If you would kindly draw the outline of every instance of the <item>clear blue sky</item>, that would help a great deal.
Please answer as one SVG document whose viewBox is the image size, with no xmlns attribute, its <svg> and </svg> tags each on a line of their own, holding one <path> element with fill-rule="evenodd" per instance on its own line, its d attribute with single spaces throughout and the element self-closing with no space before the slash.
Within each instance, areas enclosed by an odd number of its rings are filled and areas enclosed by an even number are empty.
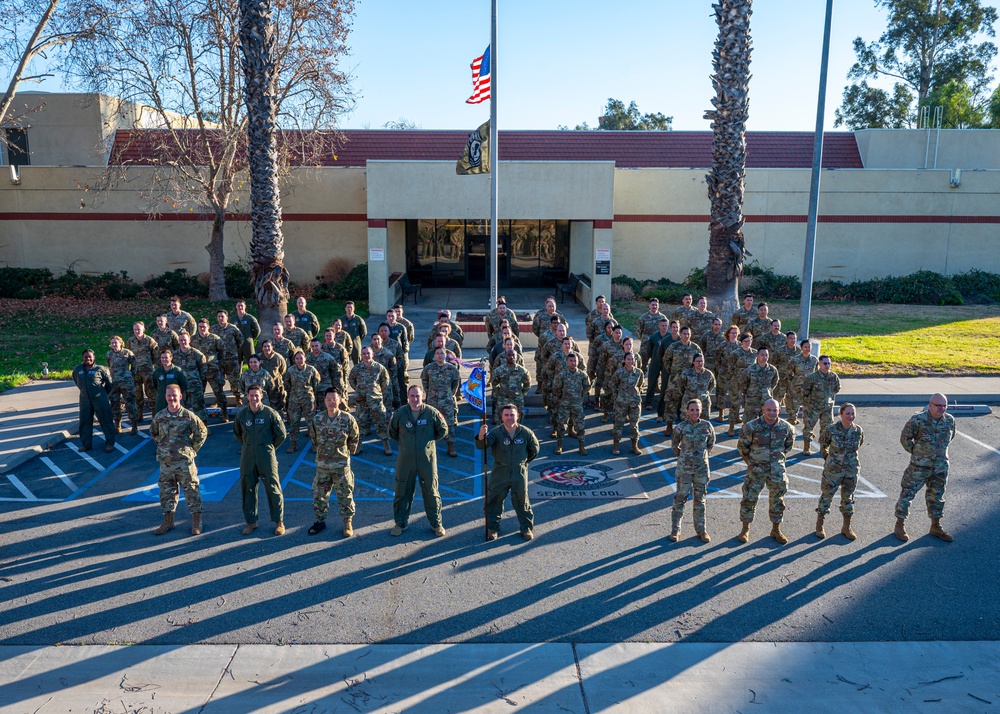
<svg viewBox="0 0 1000 714">
<path fill-rule="evenodd" d="M 703 115 L 711 103 L 711 54 L 717 32 L 710 0 L 619 0 L 615 4 L 593 0 L 499 0 L 499 127 L 510 129 L 548 129 L 585 122 L 594 127 L 609 97 L 636 102 L 641 112 L 660 112 L 673 117 L 675 130 L 709 130 Z M 352 72 L 359 99 L 352 113 L 340 121 L 343 128 L 380 128 L 387 122 L 404 118 L 424 129 L 471 129 L 489 117 L 488 104 L 466 105 L 472 86 L 469 64 L 489 44 L 490 0 L 358 0 L 346 65 Z M 815 121 L 825 0 L 757 0 L 751 22 L 753 50 L 749 129 L 812 131 Z M 874 41 L 884 29 L 884 14 L 874 7 L 874 0 L 835 0 L 825 127 L 831 129 L 853 59 L 852 41 L 858 35 Z M 61 91 L 58 80 L 22 88 Z"/>
</svg>

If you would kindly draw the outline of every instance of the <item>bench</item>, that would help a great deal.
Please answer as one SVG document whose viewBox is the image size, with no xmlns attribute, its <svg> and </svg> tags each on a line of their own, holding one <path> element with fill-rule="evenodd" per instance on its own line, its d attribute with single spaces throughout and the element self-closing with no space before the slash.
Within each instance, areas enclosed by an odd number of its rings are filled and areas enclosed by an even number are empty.
<svg viewBox="0 0 1000 714">
<path fill-rule="evenodd" d="M 580 277 L 574 273 L 570 273 L 568 282 L 561 284 L 557 284 L 556 290 L 560 295 L 560 303 L 563 302 L 566 294 L 570 294 L 573 298 L 574 302 L 576 301 L 576 291 L 580 281 Z"/>
<path fill-rule="evenodd" d="M 422 283 L 411 283 L 407 274 L 405 272 L 399 279 L 399 284 L 402 294 L 402 298 L 401 302 L 405 303 L 406 297 L 408 295 L 413 295 L 414 299 L 414 304 L 417 304 L 417 297 L 418 293 L 422 295 Z"/>
</svg>

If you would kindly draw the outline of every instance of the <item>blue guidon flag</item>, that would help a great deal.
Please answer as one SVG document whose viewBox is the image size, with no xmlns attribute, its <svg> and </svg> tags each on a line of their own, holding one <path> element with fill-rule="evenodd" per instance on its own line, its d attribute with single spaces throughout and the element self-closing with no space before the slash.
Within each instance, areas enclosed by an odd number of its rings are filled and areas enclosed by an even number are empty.
<svg viewBox="0 0 1000 714">
<path fill-rule="evenodd" d="M 462 392 L 464 397 L 471 406 L 479 411 L 485 413 L 486 409 L 485 404 L 485 371 L 482 365 L 477 365 L 472 371 L 468 379 L 462 383 Z"/>
</svg>

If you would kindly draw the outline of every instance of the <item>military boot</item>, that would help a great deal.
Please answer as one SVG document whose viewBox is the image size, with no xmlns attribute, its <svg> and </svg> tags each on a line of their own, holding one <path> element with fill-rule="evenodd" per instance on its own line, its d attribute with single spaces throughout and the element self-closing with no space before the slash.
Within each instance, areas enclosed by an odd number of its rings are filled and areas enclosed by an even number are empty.
<svg viewBox="0 0 1000 714">
<path fill-rule="evenodd" d="M 558 431 L 557 429 L 554 425 L 550 434 L 550 438 L 557 438 L 558 436 Z"/>
<path fill-rule="evenodd" d="M 731 437 L 735 436 L 735 425 L 731 423 L 728 430 L 727 434 Z"/>
<path fill-rule="evenodd" d="M 638 446 L 638 439 L 633 438 L 631 441 L 631 449 L 632 453 L 638 455 L 642 453 Z"/>
<path fill-rule="evenodd" d="M 121 419 L 119 418 L 114 420 L 115 433 L 116 433 L 120 434 L 122 432 L 121 425 Z"/>
<path fill-rule="evenodd" d="M 388 439 L 383 439 L 382 442 L 383 446 L 384 454 L 388 456 L 391 456 L 393 452 Z"/>
<path fill-rule="evenodd" d="M 447 445 L 447 453 L 449 457 L 457 457 L 458 455 L 456 451 L 454 442 L 449 442 Z"/>
<path fill-rule="evenodd" d="M 909 540 L 909 536 L 905 528 L 905 519 L 897 517 L 894 532 L 898 540 L 905 542 Z"/>
<path fill-rule="evenodd" d="M 192 513 L 191 535 L 200 535 L 202 532 L 202 512 Z"/>
<path fill-rule="evenodd" d="M 707 531 L 698 531 L 697 535 L 700 541 L 704 543 L 708 543 L 711 542 L 711 538 Z"/>
<path fill-rule="evenodd" d="M 344 537 L 352 537 L 354 532 L 353 530 L 352 519 L 351 517 L 345 517 L 343 520 L 343 533 Z"/>
<path fill-rule="evenodd" d="M 825 515 L 821 513 L 817 517 L 815 534 L 817 538 L 824 539 L 826 536 L 824 528 Z"/>
<path fill-rule="evenodd" d="M 288 453 L 293 453 L 297 451 L 297 437 L 292 437 L 289 445 L 286 451 Z"/>
<path fill-rule="evenodd" d="M 775 541 L 781 545 L 785 545 L 788 541 L 787 537 L 782 533 L 780 528 L 780 524 L 775 523 L 772 525 L 772 529 L 770 535 Z"/>
<path fill-rule="evenodd" d="M 743 522 L 741 532 L 738 534 L 737 539 L 739 542 L 744 544 L 749 541 L 750 525 L 752 525 L 748 522 Z"/>
<path fill-rule="evenodd" d="M 608 412 L 604 412 L 601 420 L 601 424 L 608 423 L 609 419 L 609 415 Z"/>
<path fill-rule="evenodd" d="M 857 536 L 853 531 L 851 527 L 852 515 L 844 514 L 843 517 L 843 524 L 841 532 L 844 537 L 851 541 L 855 540 Z"/>
<path fill-rule="evenodd" d="M 138 422 L 136 421 L 132 421 L 131 430 L 129 433 L 132 435 L 138 435 Z"/>
<path fill-rule="evenodd" d="M 563 452 L 563 440 L 561 436 L 557 438 L 555 452 L 553 452 L 557 455 L 561 455 Z"/>
<path fill-rule="evenodd" d="M 946 542 L 953 542 L 953 537 L 940 526 L 940 519 L 935 518 L 932 519 L 929 533 Z"/>
<path fill-rule="evenodd" d="M 173 529 L 175 527 L 174 520 L 174 512 L 165 512 L 163 515 L 163 521 L 159 527 L 154 530 L 154 535 L 162 535 Z"/>
<path fill-rule="evenodd" d="M 809 455 L 811 452 L 810 444 L 810 440 L 804 438 L 802 451 L 802 455 Z"/>
<path fill-rule="evenodd" d="M 620 439 L 616 435 L 613 439 L 613 443 L 612 454 L 616 456 L 620 454 Z"/>
<path fill-rule="evenodd" d="M 673 542 L 679 542 L 681 522 L 680 514 L 672 513 L 672 525 L 670 534 L 668 536 L 669 540 Z"/>
<path fill-rule="evenodd" d="M 586 456 L 588 452 L 587 451 L 583 439 L 579 437 L 578 442 L 579 447 L 578 450 L 580 455 Z"/>
<path fill-rule="evenodd" d="M 223 423 L 229 423 L 228 408 L 226 402 L 222 402 L 220 405 L 220 418 Z"/>
<path fill-rule="evenodd" d="M 665 427 L 664 433 L 664 437 L 671 437 L 672 435 L 672 425 L 670 421 L 668 420 Z"/>
</svg>

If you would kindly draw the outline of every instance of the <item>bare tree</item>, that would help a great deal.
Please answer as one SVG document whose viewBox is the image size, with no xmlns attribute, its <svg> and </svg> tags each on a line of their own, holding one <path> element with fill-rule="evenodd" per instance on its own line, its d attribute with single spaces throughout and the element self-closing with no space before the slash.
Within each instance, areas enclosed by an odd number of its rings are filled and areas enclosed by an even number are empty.
<svg viewBox="0 0 1000 714">
<path fill-rule="evenodd" d="M 750 57 L 752 46 L 750 35 L 751 0 L 719 0 L 713 5 L 719 30 L 714 52 L 712 83 L 717 95 L 712 100 L 714 109 L 705 112 L 713 130 L 713 161 L 711 173 L 706 176 L 710 201 L 710 238 L 709 259 L 706 269 L 707 295 L 712 310 L 721 316 L 727 326 L 738 305 L 738 283 L 747 253 L 742 229 L 744 222 L 742 211 L 745 185 L 746 147 L 745 131 L 749 105 L 748 94 Z"/>
<path fill-rule="evenodd" d="M 127 179 L 129 166 L 142 164 L 156 167 L 147 195 L 150 211 L 187 206 L 212 216 L 211 240 L 206 247 L 210 257 L 210 299 L 226 300 L 224 234 L 227 214 L 247 180 L 247 115 L 244 101 L 239 30 L 239 0 L 137 0 L 124 7 L 91 38 L 75 44 L 67 69 L 80 85 L 143 108 L 131 121 L 136 129 L 117 142 L 119 150 L 108 173 L 109 181 Z M 332 152 L 338 135 L 330 131 L 351 100 L 349 77 L 338 65 L 345 52 L 354 0 L 274 0 L 274 34 L 276 70 L 273 81 L 274 113 L 285 130 L 278 144 L 278 165 L 286 172 L 290 161 L 297 165 L 315 165 Z"/>
</svg>

